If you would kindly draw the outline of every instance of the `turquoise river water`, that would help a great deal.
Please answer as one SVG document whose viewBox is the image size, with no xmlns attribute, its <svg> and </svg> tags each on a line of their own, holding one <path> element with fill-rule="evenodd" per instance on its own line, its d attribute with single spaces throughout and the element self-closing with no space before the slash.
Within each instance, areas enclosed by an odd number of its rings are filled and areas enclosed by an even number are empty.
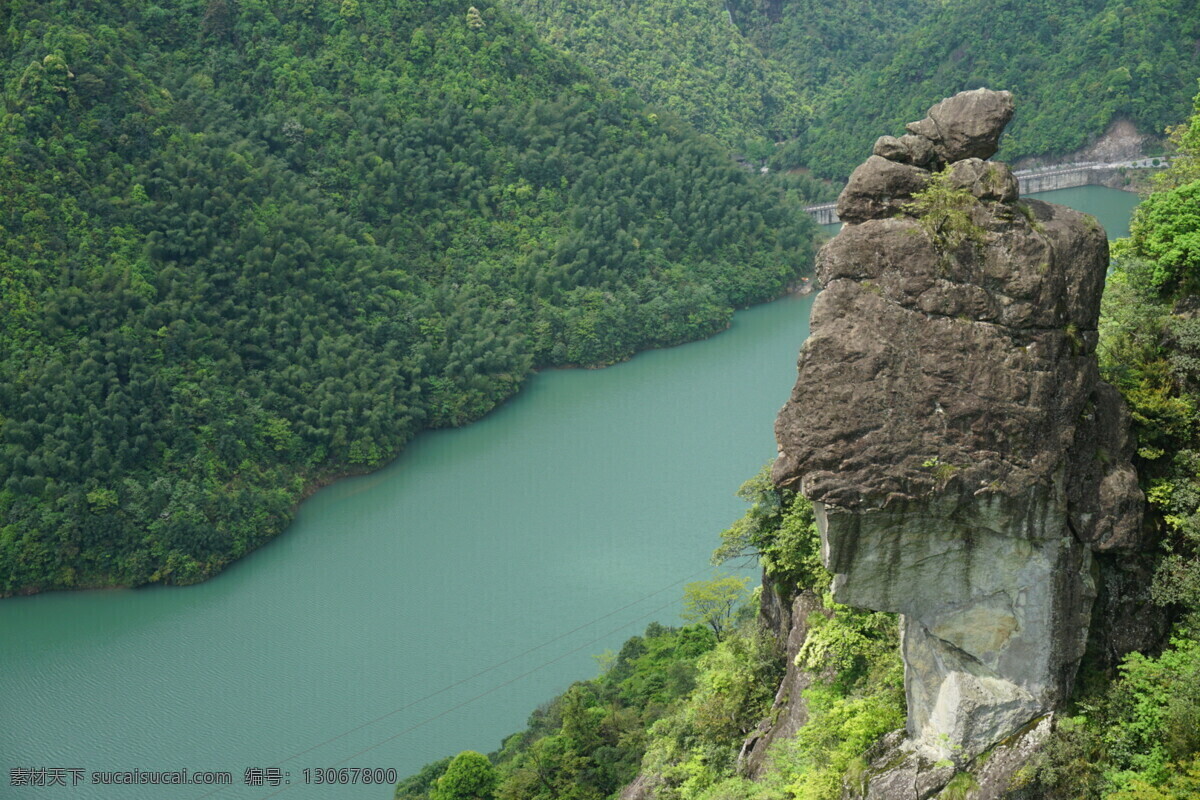
<svg viewBox="0 0 1200 800">
<path fill-rule="evenodd" d="M 303 770 L 339 766 L 394 768 L 401 778 L 431 760 L 466 749 L 492 751 L 536 706 L 597 669 L 592 655 L 618 646 L 653 620 L 676 622 L 683 583 L 713 574 L 707 560 L 722 530 L 743 512 L 734 490 L 774 455 L 772 423 L 794 380 L 795 356 L 806 335 L 811 298 L 787 298 L 737 314 L 731 329 L 707 341 L 648 353 L 606 370 L 549 371 L 533 377 L 518 396 L 484 419 L 461 430 L 424 433 L 392 465 L 369 476 L 341 481 L 310 498 L 285 534 L 214 579 L 196 587 L 59 593 L 0 601 L 0 797 L 120 800 L 226 798 L 391 798 L 391 786 L 306 786 Z M 1096 214 L 1113 236 L 1124 234 L 1135 196 L 1088 186 L 1042 196 Z M 93 771 L 229 771 L 233 786 L 92 786 Z M 28 788 L 10 786 L 12 768 L 82 769 L 78 787 Z M 277 786 L 243 786 L 246 769 L 276 767 L 288 782 Z"/>
</svg>

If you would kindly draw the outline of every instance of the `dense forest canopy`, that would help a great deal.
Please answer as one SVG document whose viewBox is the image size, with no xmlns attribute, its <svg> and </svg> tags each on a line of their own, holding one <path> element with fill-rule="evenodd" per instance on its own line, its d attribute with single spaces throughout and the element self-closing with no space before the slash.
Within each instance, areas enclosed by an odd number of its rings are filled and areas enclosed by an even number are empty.
<svg viewBox="0 0 1200 800">
<path fill-rule="evenodd" d="M 14 0 L 0 8 L 3 105 L 0 136 L 0 595 L 41 588 L 202 580 L 281 530 L 302 494 L 328 477 L 381 464 L 422 428 L 467 423 L 512 394 L 535 366 L 612 363 L 644 348 L 674 344 L 722 330 L 734 308 L 775 296 L 809 263 L 813 227 L 793 199 L 741 168 L 714 142 L 606 84 L 539 39 L 518 16 L 484 1 L 468 8 L 440 0 L 164 0 L 158 4 Z"/>
<path fill-rule="evenodd" d="M 796 137 L 808 122 L 809 113 L 786 70 L 765 58 L 754 44 L 742 36 L 723 4 L 714 0 L 600 0 L 596 2 L 573 2 L 569 0 L 509 0 L 511 6 L 522 12 L 549 42 L 563 48 L 619 87 L 632 87 L 640 96 L 656 106 L 670 110 L 729 145 L 754 154 L 778 140 Z"/>
<path fill-rule="evenodd" d="M 825 2 L 814 0 L 505 0 L 528 15 L 543 35 L 581 57 L 612 83 L 635 87 L 647 101 L 670 108 L 747 156 L 781 169 L 807 168 L 820 177 L 844 180 L 879 130 L 901 131 L 904 120 L 919 119 L 930 104 L 959 91 L 983 86 L 1015 92 L 1018 110 L 998 156 L 1005 160 L 1077 150 L 1102 133 L 1114 119 L 1131 119 L 1143 133 L 1156 134 L 1188 114 L 1193 77 L 1200 69 L 1200 7 L 1195 0 L 1010 0 L 921 0 Z"/>
<path fill-rule="evenodd" d="M 913 4 L 914 18 L 893 41 L 853 69 L 816 88 L 810 101 L 820 125 L 811 126 L 794 157 L 825 176 L 846 175 L 870 142 L 864 132 L 892 129 L 899 133 L 905 120 L 919 118 L 932 102 L 961 90 L 985 86 L 1013 91 L 1018 110 L 1001 143 L 998 159 L 1013 160 L 1028 156 L 1063 154 L 1083 147 L 1118 119 L 1132 120 L 1143 133 L 1158 134 L 1188 114 L 1200 63 L 1200 4 L 1192 0 L 1068 0 L 1064 2 L 959 0 L 946 3 Z M 761 33 L 775 37 L 768 53 L 800 75 L 807 70 L 808 53 L 822 51 L 813 39 L 808 19 L 820 9 L 806 0 L 794 4 L 785 0 L 783 20 Z M 865 24 L 891 27 L 883 12 L 863 10 Z M 830 8 L 837 15 L 845 14 L 848 6 L 838 3 Z"/>
</svg>

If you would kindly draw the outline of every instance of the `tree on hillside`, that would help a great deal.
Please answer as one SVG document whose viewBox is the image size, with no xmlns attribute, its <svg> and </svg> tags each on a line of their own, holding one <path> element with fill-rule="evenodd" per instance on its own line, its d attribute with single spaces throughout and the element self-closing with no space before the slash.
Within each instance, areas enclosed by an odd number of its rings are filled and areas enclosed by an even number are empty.
<svg viewBox="0 0 1200 800">
<path fill-rule="evenodd" d="M 681 615 L 686 622 L 706 624 L 712 629 L 718 640 L 722 639 L 735 610 L 740 601 L 744 599 L 749 578 L 733 576 L 690 583 L 684 589 L 684 609 Z"/>
<path fill-rule="evenodd" d="M 442 777 L 438 779 L 430 795 L 431 800 L 492 800 L 497 782 L 495 769 L 487 757 L 475 751 L 463 751 L 452 760 Z"/>
</svg>

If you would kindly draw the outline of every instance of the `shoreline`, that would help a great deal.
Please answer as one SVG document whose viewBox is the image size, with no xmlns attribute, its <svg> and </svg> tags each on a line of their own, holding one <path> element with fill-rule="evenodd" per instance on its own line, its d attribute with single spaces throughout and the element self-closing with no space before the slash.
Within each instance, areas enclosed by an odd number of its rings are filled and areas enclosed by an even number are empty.
<svg viewBox="0 0 1200 800">
<path fill-rule="evenodd" d="M 120 590 L 136 590 L 150 586 L 181 587 L 198 585 L 219 577 L 224 571 L 282 536 L 293 523 L 301 505 L 321 490 L 344 478 L 359 477 L 372 474 L 389 466 L 404 455 L 409 443 L 424 432 L 451 429 L 428 427 L 421 429 L 392 456 L 374 465 L 348 465 L 316 474 L 306 479 L 302 488 L 288 509 L 281 527 L 258 545 L 227 562 L 211 573 L 197 580 L 182 582 L 167 580 L 154 580 L 138 584 L 92 580 L 69 586 L 39 587 L 25 587 L 10 593 L 0 593 L 0 602 L 6 599 L 62 592 Z M 626 358 L 604 364 L 584 365 L 567 364 L 533 368 L 512 393 L 498 402 L 481 415 L 456 427 L 465 427 L 484 418 L 518 394 L 527 379 L 545 371 L 576 369 L 598 370 L 628 361 L 642 353 L 705 341 L 730 329 L 732 325 L 732 319 L 721 328 L 702 336 L 673 344 L 637 350 Z M 733 308 L 732 313 L 768 304 L 787 297 L 808 295 L 815 291 L 815 276 L 810 275 L 798 275 L 777 294 L 752 304 Z"/>
</svg>

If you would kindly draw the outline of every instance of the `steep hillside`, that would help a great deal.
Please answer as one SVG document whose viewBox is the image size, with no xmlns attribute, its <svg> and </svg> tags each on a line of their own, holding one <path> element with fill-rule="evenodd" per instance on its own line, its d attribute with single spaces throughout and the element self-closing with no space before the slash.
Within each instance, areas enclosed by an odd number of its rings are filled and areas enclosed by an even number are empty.
<svg viewBox="0 0 1200 800">
<path fill-rule="evenodd" d="M 4 112 L 0 140 L 0 594 L 76 586 L 197 581 L 263 543 L 286 525 L 294 502 L 324 479 L 384 463 L 422 428 L 467 423 L 512 394 L 535 365 L 611 363 L 642 348 L 673 344 L 723 329 L 734 307 L 775 296 L 808 261 L 812 226 L 793 204 L 735 165 L 719 147 L 599 83 L 502 8 L 404 0 L 178 0 L 154 4 L 15 1 L 0 8 Z"/>
<path fill-rule="evenodd" d="M 796 137 L 808 122 L 808 111 L 785 69 L 765 59 L 756 46 L 742 36 L 721 0 L 593 0 L 583 3 L 566 0 L 507 0 L 511 6 L 521 11 L 548 41 L 574 55 L 618 87 L 629 87 L 655 107 L 669 110 L 731 146 L 749 154 L 770 153 L 772 141 Z"/>
<path fill-rule="evenodd" d="M 1101 134 L 1115 118 L 1133 121 L 1143 133 L 1161 134 L 1165 126 L 1186 116 L 1200 62 L 1200 8 L 1195 0 L 1069 0 L 1064 3 L 973 0 L 823 3 L 812 0 L 691 0 L 685 2 L 608 0 L 506 0 L 526 14 L 544 36 L 573 53 L 615 85 L 632 87 L 653 105 L 672 110 L 751 158 L 769 158 L 776 169 L 808 167 L 819 176 L 844 181 L 877 130 L 894 131 L 941 97 L 984 85 L 1012 90 L 1021 110 L 1011 125 L 999 155 L 1005 159 L 1073 151 Z"/>
<path fill-rule="evenodd" d="M 770 59 L 792 72 L 814 114 L 797 148 L 785 154 L 790 161 L 805 164 L 824 176 L 845 178 L 876 130 L 898 131 L 905 120 L 918 117 L 931 102 L 961 90 L 985 86 L 1012 90 L 1020 109 L 1005 137 L 998 157 L 1003 159 L 1076 150 L 1104 131 L 1115 118 L 1131 119 L 1143 132 L 1155 134 L 1187 115 L 1200 65 L 1200 7 L 1195 0 L 1071 0 L 1060 2 L 957 0 L 948 3 L 836 4 L 825 7 L 807 0 L 732 0 L 736 19 Z"/>
</svg>

